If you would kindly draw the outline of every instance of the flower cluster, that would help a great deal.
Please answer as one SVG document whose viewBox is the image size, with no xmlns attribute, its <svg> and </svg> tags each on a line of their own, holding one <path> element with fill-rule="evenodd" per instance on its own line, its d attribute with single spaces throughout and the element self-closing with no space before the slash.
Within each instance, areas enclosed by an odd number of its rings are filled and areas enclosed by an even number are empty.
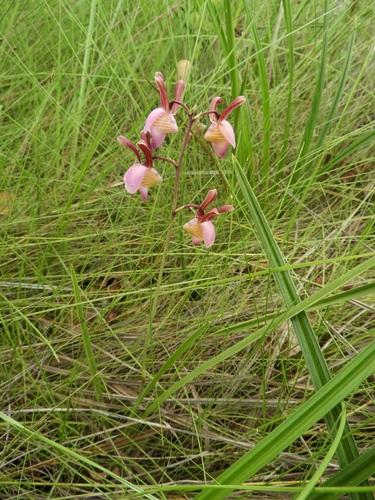
<svg viewBox="0 0 375 500">
<path fill-rule="evenodd" d="M 242 96 L 237 97 L 221 114 L 216 111 L 216 107 L 221 101 L 221 97 L 216 97 L 212 100 L 208 111 L 195 116 L 181 100 L 185 87 L 185 83 L 182 79 L 176 83 L 173 100 L 169 101 L 166 86 L 162 73 L 156 72 L 155 79 L 160 95 L 160 107 L 151 111 L 147 118 L 139 140 L 136 145 L 120 134 L 117 139 L 119 143 L 134 153 L 138 161 L 130 167 L 124 176 L 125 189 L 132 194 L 139 190 L 143 202 L 147 200 L 149 188 L 162 182 L 162 178 L 153 166 L 154 159 L 158 158 L 173 163 L 178 171 L 181 165 L 169 159 L 153 155 L 153 150 L 161 146 L 165 140 L 167 134 L 174 134 L 178 132 L 178 127 L 175 116 L 180 107 L 187 112 L 191 125 L 195 120 L 204 115 L 208 115 L 211 123 L 204 136 L 207 141 L 211 143 L 215 154 L 220 158 L 225 156 L 230 145 L 235 148 L 236 144 L 234 132 L 232 126 L 226 119 L 232 110 L 243 104 L 246 99 Z M 203 241 L 208 249 L 215 241 L 215 229 L 211 220 L 217 215 L 233 210 L 232 205 L 225 205 L 219 208 L 213 208 L 205 213 L 205 209 L 215 200 L 218 192 L 214 189 L 209 191 L 205 199 L 201 205 L 191 204 L 185 205 L 178 210 L 185 208 L 193 208 L 197 209 L 195 217 L 184 225 L 184 229 L 192 236 L 192 241 L 195 246 Z M 140 158 L 143 153 L 144 161 Z M 177 183 L 179 178 L 176 172 Z"/>
</svg>

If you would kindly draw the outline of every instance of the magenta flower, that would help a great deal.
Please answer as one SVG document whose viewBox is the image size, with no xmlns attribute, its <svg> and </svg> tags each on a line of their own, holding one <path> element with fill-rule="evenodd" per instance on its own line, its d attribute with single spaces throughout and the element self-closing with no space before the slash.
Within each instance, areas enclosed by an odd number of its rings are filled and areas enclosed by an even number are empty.
<svg viewBox="0 0 375 500">
<path fill-rule="evenodd" d="M 209 191 L 204 201 L 199 206 L 192 204 L 183 206 L 184 208 L 191 207 L 197 208 L 196 216 L 183 226 L 184 230 L 192 236 L 192 244 L 197 245 L 204 241 L 206 248 L 208 248 L 212 246 L 215 240 L 215 227 L 211 221 L 213 218 L 221 213 L 232 211 L 234 207 L 230 205 L 225 205 L 219 208 L 214 208 L 205 213 L 204 212 L 205 208 L 214 201 L 217 195 L 217 190 L 215 189 Z"/>
<path fill-rule="evenodd" d="M 159 88 L 160 96 L 160 107 L 153 110 L 147 118 L 144 128 L 145 133 L 150 132 L 152 139 L 152 148 L 158 148 L 164 141 L 167 133 L 175 133 L 179 130 L 174 116 L 177 112 L 182 95 L 185 87 L 185 83 L 182 79 L 176 83 L 173 103 L 171 107 L 170 106 L 165 84 L 162 73 L 158 72 L 154 74 L 156 82 Z"/>
<path fill-rule="evenodd" d="M 211 101 L 209 117 L 212 123 L 205 134 L 204 137 L 207 141 L 212 143 L 213 148 L 218 157 L 223 158 L 226 154 L 230 144 L 234 149 L 236 145 L 234 132 L 231 124 L 226 119 L 232 110 L 241 105 L 246 101 L 245 97 L 239 95 L 217 118 L 217 113 L 215 110 L 216 106 L 221 102 L 221 97 L 216 97 Z"/>
<path fill-rule="evenodd" d="M 148 191 L 149 187 L 156 185 L 162 182 L 162 178 L 159 174 L 153 167 L 153 160 L 149 134 L 141 133 L 141 139 L 137 144 L 145 156 L 145 164 L 141 162 L 140 154 L 134 144 L 124 136 L 118 136 L 117 139 L 120 144 L 133 151 L 137 158 L 139 163 L 132 165 L 127 171 L 124 176 L 125 189 L 132 194 L 139 190 L 142 197 L 142 201 L 146 200 L 148 196 Z"/>
</svg>

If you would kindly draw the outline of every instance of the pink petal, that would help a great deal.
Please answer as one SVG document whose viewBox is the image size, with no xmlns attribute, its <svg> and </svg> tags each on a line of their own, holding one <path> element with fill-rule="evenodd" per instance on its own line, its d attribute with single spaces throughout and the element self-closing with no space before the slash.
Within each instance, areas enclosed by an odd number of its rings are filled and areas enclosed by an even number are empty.
<svg viewBox="0 0 375 500">
<path fill-rule="evenodd" d="M 151 128 L 156 119 L 157 119 L 166 114 L 166 111 L 162 108 L 155 108 L 148 116 L 143 130 L 145 133 L 150 132 L 151 134 Z"/>
<path fill-rule="evenodd" d="M 206 248 L 208 248 L 212 246 L 215 240 L 215 228 L 212 222 L 208 221 L 206 221 L 201 223 L 201 227 L 203 232 L 204 240 Z"/>
<path fill-rule="evenodd" d="M 153 110 L 147 118 L 146 123 L 144 128 L 144 132 L 150 132 L 152 137 L 152 147 L 155 148 L 159 147 L 164 141 L 165 137 L 167 133 L 175 133 L 178 131 L 178 127 L 174 117 L 171 113 L 167 113 L 163 108 L 158 108 Z"/>
<path fill-rule="evenodd" d="M 127 171 L 124 176 L 125 188 L 130 194 L 134 194 L 140 187 L 144 177 L 149 169 L 145 166 L 140 164 L 135 164 L 130 167 Z"/>
<path fill-rule="evenodd" d="M 235 148 L 236 144 L 234 131 L 231 125 L 228 121 L 224 120 L 218 123 L 218 125 L 220 130 L 222 134 L 229 143 Z"/>
<path fill-rule="evenodd" d="M 243 96 L 239 96 L 224 110 L 220 116 L 219 121 L 221 121 L 225 120 L 228 115 L 236 108 L 242 105 L 246 100 L 247 99 Z"/>
<path fill-rule="evenodd" d="M 217 190 L 215 189 L 209 191 L 205 199 L 200 206 L 200 208 L 203 212 L 204 211 L 206 207 L 212 203 L 215 199 L 217 195 Z"/>
<path fill-rule="evenodd" d="M 181 102 L 182 95 L 184 91 L 185 87 L 185 82 L 182 80 L 180 80 L 176 83 L 174 97 L 174 101 L 178 101 Z M 171 112 L 173 115 L 177 113 L 179 105 L 175 103 L 172 106 Z"/>
<path fill-rule="evenodd" d="M 210 110 L 208 111 L 215 111 L 217 104 L 218 104 L 222 101 L 221 97 L 217 97 L 213 98 L 210 104 Z M 209 117 L 212 123 L 217 121 L 217 118 L 216 113 L 209 113 Z"/>
<path fill-rule="evenodd" d="M 158 86 L 160 95 L 160 102 L 161 106 L 165 111 L 169 112 L 169 101 L 163 76 L 161 72 L 156 72 L 155 75 L 155 80 Z"/>
<path fill-rule="evenodd" d="M 227 141 L 223 141 L 219 142 L 212 142 L 212 146 L 214 151 L 219 158 L 221 158 L 225 157 L 229 146 L 229 142 Z"/>
<path fill-rule="evenodd" d="M 146 201 L 148 197 L 148 187 L 141 186 L 140 185 L 139 190 L 141 194 L 141 197 L 142 201 Z"/>
<path fill-rule="evenodd" d="M 137 157 L 138 161 L 141 161 L 139 154 L 134 144 L 124 136 L 121 135 L 117 137 L 118 142 L 125 147 L 133 151 L 134 153 Z"/>
<path fill-rule="evenodd" d="M 151 132 L 152 138 L 152 148 L 157 148 L 161 145 L 162 145 L 165 139 L 166 135 L 166 133 L 161 131 L 160 130 L 156 128 L 152 128 Z"/>
</svg>

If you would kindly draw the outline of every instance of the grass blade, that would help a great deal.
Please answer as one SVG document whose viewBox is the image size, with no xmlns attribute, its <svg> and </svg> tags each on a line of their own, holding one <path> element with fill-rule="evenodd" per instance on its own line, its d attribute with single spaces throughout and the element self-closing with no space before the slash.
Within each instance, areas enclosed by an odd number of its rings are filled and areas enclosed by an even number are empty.
<svg viewBox="0 0 375 500">
<path fill-rule="evenodd" d="M 278 184 L 289 145 L 289 140 L 290 128 L 292 113 L 292 102 L 294 78 L 294 53 L 293 28 L 290 4 L 290 0 L 283 0 L 283 5 L 286 28 L 287 28 L 288 58 L 288 73 L 289 77 L 287 102 L 286 109 L 285 126 L 283 144 L 280 156 L 275 177 L 274 190 L 275 190 Z"/>
<path fill-rule="evenodd" d="M 350 486 L 355 486 L 359 484 L 367 478 L 375 474 L 375 447 L 373 447 L 361 455 L 351 464 L 337 472 L 336 474 L 324 482 L 320 487 L 331 487 L 347 485 Z M 319 487 L 310 495 L 309 500 L 319 499 L 330 500 L 334 500 L 339 499 L 342 495 L 342 491 L 335 493 L 329 494 L 325 492 L 319 492 Z"/>
<path fill-rule="evenodd" d="M 300 153 L 292 174 L 290 181 L 290 186 L 292 187 L 303 173 L 301 172 L 302 162 L 306 162 L 306 157 L 310 149 L 312 139 L 319 111 L 321 99 L 323 94 L 324 86 L 324 81 L 328 43 L 328 15 L 327 13 L 328 9 L 327 0 L 325 2 L 325 4 L 324 29 L 323 41 L 320 68 L 317 78 L 317 82 L 309 117 L 307 121 L 300 149 Z M 306 171 L 306 167 L 305 165 L 304 171 Z"/>
<path fill-rule="evenodd" d="M 315 389 L 318 390 L 328 382 L 330 378 L 329 372 L 315 335 L 305 312 L 301 312 L 292 318 L 292 323 L 306 361 L 307 366 Z M 237 172 L 240 186 L 249 210 L 250 214 L 269 260 L 273 267 L 281 266 L 285 264 L 284 259 L 273 236 L 266 220 L 249 183 L 241 168 L 236 161 L 234 165 Z M 281 272 L 275 273 L 275 278 L 287 308 L 291 307 L 300 301 L 299 297 L 289 272 Z M 337 450 L 337 454 L 341 467 L 348 465 L 358 456 L 357 448 L 353 437 L 350 433 L 350 429 L 347 425 L 345 433 L 348 437 L 341 442 Z M 326 416 L 327 423 L 329 430 L 333 429 L 336 421 L 339 418 L 340 412 L 339 408 L 333 408 L 331 412 Z"/>
<path fill-rule="evenodd" d="M 354 44 L 356 31 L 354 29 L 349 39 L 347 54 L 344 65 L 340 80 L 337 86 L 336 92 L 329 112 L 324 124 L 321 129 L 316 145 L 317 151 L 322 145 L 330 127 L 340 102 L 346 83 L 348 77 Z"/>
<path fill-rule="evenodd" d="M 306 431 L 315 423 L 330 411 L 359 386 L 375 369 L 375 342 L 373 342 L 354 358 L 332 379 L 306 402 L 302 404 L 299 408 L 274 430 L 217 478 L 216 483 L 223 484 L 240 484 L 256 474 L 262 468 Z M 212 492 L 207 489 L 196 496 L 196 500 L 203 500 L 212 498 Z M 215 500 L 224 499 L 230 492 L 215 491 Z"/>
<path fill-rule="evenodd" d="M 313 306 L 313 304 L 323 301 L 325 296 L 330 294 L 336 289 L 342 287 L 344 283 L 350 281 L 371 267 L 375 266 L 375 256 L 357 267 L 348 273 L 334 281 L 289 309 L 273 318 L 271 322 L 255 332 L 247 336 L 246 338 L 210 359 L 204 362 L 169 387 L 153 401 L 146 411 L 147 415 L 154 411 L 172 394 L 184 386 L 188 384 L 198 376 L 209 370 L 218 363 L 222 362 L 246 348 L 253 343 L 285 321 Z M 232 333 L 239 329 L 243 330 L 251 322 L 253 327 L 254 319 L 249 322 L 242 322 L 238 325 L 220 330 L 216 332 L 217 336 Z M 189 337 L 181 346 L 178 351 L 181 354 L 187 350 L 190 346 L 191 342 L 198 338 L 197 333 L 202 331 L 199 329 L 196 333 Z M 157 373 L 166 373 L 165 364 Z"/>
<path fill-rule="evenodd" d="M 207 8 L 209 12 L 219 39 L 231 80 L 232 92 L 232 97 L 233 99 L 239 95 L 240 91 L 240 80 L 237 62 L 235 46 L 235 33 L 233 23 L 232 7 L 230 0 L 224 0 L 225 28 L 223 28 L 218 11 L 212 1 L 208 0 L 207 3 Z"/>
<path fill-rule="evenodd" d="M 345 426 L 346 420 L 346 410 L 345 405 L 341 402 L 342 412 L 340 419 L 339 427 L 336 435 L 333 440 L 332 444 L 328 452 L 306 486 L 303 492 L 300 493 L 296 499 L 297 500 L 308 500 L 309 496 L 317 483 L 321 478 L 334 455 L 342 437 Z"/>
<path fill-rule="evenodd" d="M 227 64 L 229 71 L 231 80 L 232 88 L 232 99 L 235 99 L 240 93 L 240 82 L 235 46 L 235 32 L 233 24 L 232 5 L 231 0 L 224 0 L 224 9 L 226 25 L 226 38 L 227 42 L 226 46 L 227 50 Z"/>
<path fill-rule="evenodd" d="M 57 452 L 67 456 L 75 460 L 79 463 L 99 471 L 112 478 L 120 484 L 124 485 L 131 490 L 143 493 L 143 498 L 147 498 L 151 500 L 156 500 L 156 497 L 150 494 L 145 493 L 143 489 L 136 485 L 131 483 L 112 471 L 96 463 L 92 460 L 61 444 L 53 440 L 48 438 L 43 435 L 28 428 L 24 425 L 2 412 L 0 412 L 0 419 L 1 419 L 10 426 L 17 430 L 26 434 L 29 439 L 33 439 L 49 446 Z"/>
<path fill-rule="evenodd" d="M 82 295 L 73 266 L 71 268 L 71 274 L 76 305 L 77 315 L 80 323 L 85 354 L 86 354 L 87 363 L 92 380 L 95 394 L 98 402 L 103 402 L 103 398 L 102 387 L 92 346 L 90 335 L 88 330 L 83 308 L 82 305 Z"/>
<path fill-rule="evenodd" d="M 268 179 L 269 171 L 271 135 L 270 137 L 271 125 L 270 100 L 266 64 L 264 56 L 264 51 L 258 32 L 257 28 L 253 19 L 250 6 L 248 1 L 244 0 L 243 3 L 247 17 L 252 28 L 252 33 L 254 40 L 256 51 L 256 55 L 259 71 L 260 82 L 262 95 L 263 117 L 263 160 L 262 177 L 265 181 Z"/>
</svg>

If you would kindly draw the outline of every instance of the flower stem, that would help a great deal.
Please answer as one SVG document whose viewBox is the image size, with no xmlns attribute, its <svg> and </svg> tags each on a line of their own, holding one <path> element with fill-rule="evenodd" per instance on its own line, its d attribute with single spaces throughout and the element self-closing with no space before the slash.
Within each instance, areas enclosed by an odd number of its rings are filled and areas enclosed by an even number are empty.
<svg viewBox="0 0 375 500">
<path fill-rule="evenodd" d="M 173 223 L 176 216 L 176 210 L 178 203 L 178 198 L 179 184 L 182 164 L 184 156 L 189 140 L 190 134 L 194 121 L 194 116 L 190 113 L 188 115 L 188 122 L 182 147 L 176 167 L 172 205 L 170 222 L 168 227 L 162 256 L 155 290 L 152 294 L 149 323 L 147 334 L 146 334 L 142 357 L 142 384 L 146 384 L 147 370 L 147 359 L 150 349 L 152 350 L 152 343 L 154 320 L 156 313 L 160 291 L 162 280 L 167 258 L 172 231 Z M 138 404 L 142 403 L 138 400 Z"/>
</svg>

